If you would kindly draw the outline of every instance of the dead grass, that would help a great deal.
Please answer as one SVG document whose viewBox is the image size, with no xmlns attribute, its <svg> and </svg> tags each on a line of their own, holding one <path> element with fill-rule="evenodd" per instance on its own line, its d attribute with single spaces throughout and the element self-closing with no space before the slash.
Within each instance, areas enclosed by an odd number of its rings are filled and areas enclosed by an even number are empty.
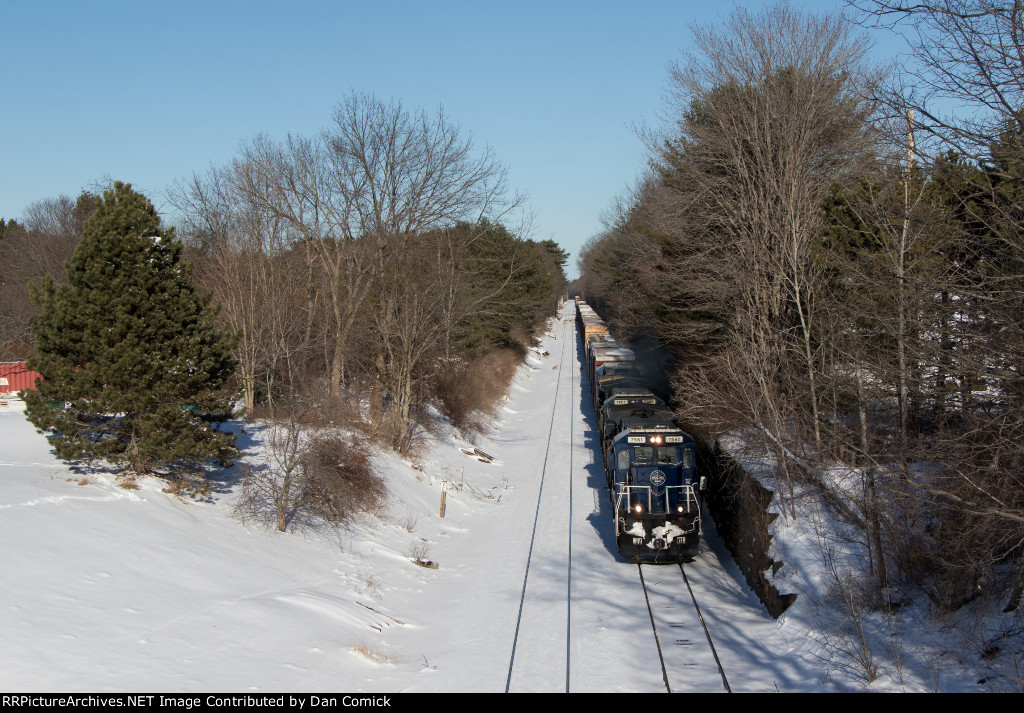
<svg viewBox="0 0 1024 713">
<path fill-rule="evenodd" d="M 437 394 L 443 412 L 455 427 L 481 432 L 486 430 L 488 422 L 493 416 L 498 402 L 507 392 L 512 379 L 523 357 L 512 349 L 503 349 L 474 360 L 455 365 L 440 376 L 436 384 Z"/>
<path fill-rule="evenodd" d="M 418 522 L 418 518 L 413 512 L 408 512 L 404 517 L 399 520 L 399 525 L 404 529 L 411 534 L 415 529 Z M 422 472 L 422 468 L 417 468 L 413 467 L 421 472 Z"/>
<path fill-rule="evenodd" d="M 352 648 L 353 652 L 375 663 L 395 665 L 402 663 L 402 659 L 394 653 L 386 651 L 376 645 L 368 644 L 362 640 L 353 644 Z"/>
<path fill-rule="evenodd" d="M 428 569 L 438 569 L 440 564 L 429 559 L 429 553 L 430 549 L 429 544 L 424 538 L 418 538 L 411 547 L 409 556 L 411 561 L 418 566 Z"/>
<path fill-rule="evenodd" d="M 201 471 L 180 471 L 163 475 L 166 484 L 162 492 L 172 495 L 182 501 L 210 499 L 213 492 L 213 484 L 206 479 Z"/>
<path fill-rule="evenodd" d="M 127 490 L 139 490 L 140 488 L 136 481 L 136 476 L 132 473 L 127 475 L 120 475 L 116 477 L 116 483 L 117 487 Z"/>
</svg>

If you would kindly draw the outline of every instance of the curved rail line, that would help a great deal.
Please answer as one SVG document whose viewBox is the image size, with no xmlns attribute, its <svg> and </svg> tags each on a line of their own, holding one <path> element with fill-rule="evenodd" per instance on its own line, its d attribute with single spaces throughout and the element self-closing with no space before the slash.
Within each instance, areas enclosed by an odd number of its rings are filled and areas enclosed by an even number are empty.
<svg viewBox="0 0 1024 713">
<path fill-rule="evenodd" d="M 575 337 L 574 320 L 563 320 L 562 349 L 559 364 L 559 376 L 556 385 L 547 442 L 538 492 L 538 497 L 521 595 L 505 690 L 507 694 L 510 690 L 523 611 L 526 600 L 526 593 L 540 512 L 544 483 L 547 472 L 547 465 L 551 449 L 552 435 L 559 402 L 558 396 L 563 379 L 562 375 L 568 371 L 571 381 L 570 388 L 574 382 L 573 369 L 564 369 L 568 345 L 575 342 L 565 337 L 570 328 Z M 567 616 L 566 639 L 567 656 L 566 663 L 566 692 L 568 692 L 569 678 L 569 663 L 568 656 L 570 629 Z M 571 534 L 571 507 L 570 503 L 570 515 L 569 530 Z M 571 554 L 571 537 L 570 539 L 570 556 Z M 570 409 L 570 419 L 572 414 Z"/>
</svg>

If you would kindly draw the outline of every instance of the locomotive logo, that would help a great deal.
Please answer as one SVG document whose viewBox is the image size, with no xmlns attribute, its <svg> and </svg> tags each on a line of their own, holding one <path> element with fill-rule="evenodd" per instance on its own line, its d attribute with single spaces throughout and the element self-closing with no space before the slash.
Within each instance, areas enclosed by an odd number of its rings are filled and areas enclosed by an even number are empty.
<svg viewBox="0 0 1024 713">
<path fill-rule="evenodd" d="M 650 481 L 653 486 L 658 487 L 662 486 L 666 481 L 666 477 L 663 471 L 659 470 L 654 470 L 650 476 Z"/>
</svg>

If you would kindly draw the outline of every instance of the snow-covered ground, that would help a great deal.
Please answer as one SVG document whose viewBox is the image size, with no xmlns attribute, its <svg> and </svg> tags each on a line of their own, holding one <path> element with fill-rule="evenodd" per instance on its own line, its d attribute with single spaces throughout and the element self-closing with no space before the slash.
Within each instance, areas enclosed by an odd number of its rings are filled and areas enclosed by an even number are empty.
<svg viewBox="0 0 1024 713">
<path fill-rule="evenodd" d="M 431 438 L 410 461 L 380 453 L 375 463 L 388 482 L 391 505 L 379 520 L 368 517 L 346 529 L 282 533 L 239 524 L 231 515 L 237 475 L 225 478 L 209 501 L 184 500 L 162 491 L 162 481 L 141 478 L 139 490 L 122 489 L 109 470 L 73 467 L 54 458 L 46 440 L 29 425 L 18 401 L 0 409 L 0 642 L 0 691 L 180 692 L 396 691 L 662 691 L 664 683 L 635 566 L 617 559 L 595 435 L 596 421 L 581 379 L 569 306 L 516 377 L 493 431 L 473 444 L 495 458 L 488 464 L 462 451 L 472 446 L 450 431 Z M 813 634 L 823 615 L 805 595 L 779 622 L 771 619 L 744 582 L 706 517 L 706 543 L 699 561 L 686 567 L 733 691 L 831 691 L 863 688 L 855 669 L 837 663 L 836 653 Z M 899 680 L 887 664 L 872 690 L 982 690 L 968 664 L 929 658 L 922 647 L 922 664 Z M 791 527 L 794 537 L 781 545 L 792 559 L 785 574 L 794 588 L 821 586 L 812 534 Z M 675 690 L 723 690 L 718 673 L 684 666 L 672 672 Z M 247 424 L 239 440 L 249 459 L 259 458 L 260 428 Z M 434 570 L 413 563 L 415 556 L 438 563 Z M 442 488 L 447 489 L 445 518 L 439 516 Z"/>
<path fill-rule="evenodd" d="M 895 580 L 890 592 L 892 611 L 888 616 L 872 583 L 863 533 L 843 524 L 813 490 L 797 485 L 792 498 L 797 501 L 797 518 L 775 498 L 770 509 L 778 517 L 771 525 L 773 558 L 785 563 L 772 579 L 781 592 L 799 592 L 798 601 L 781 617 L 779 631 L 791 641 L 797 641 L 806 658 L 819 661 L 823 682 L 832 690 L 936 692 L 1021 692 L 1024 685 L 1024 611 L 1004 613 L 1005 593 L 989 597 L 982 593 L 976 601 L 956 612 L 939 615 L 919 588 Z M 770 489 L 779 490 L 771 457 L 762 448 L 751 447 L 754 439 L 726 438 L 721 445 L 742 463 L 745 469 Z M 843 465 L 821 475 L 835 490 L 861 489 L 861 474 Z M 877 678 L 868 682 L 870 668 Z"/>
</svg>

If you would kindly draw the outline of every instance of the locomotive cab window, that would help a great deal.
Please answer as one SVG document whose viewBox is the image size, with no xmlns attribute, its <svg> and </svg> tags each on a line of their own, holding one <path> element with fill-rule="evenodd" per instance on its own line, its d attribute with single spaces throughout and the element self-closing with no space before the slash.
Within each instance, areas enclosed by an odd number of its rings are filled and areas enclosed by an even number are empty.
<svg viewBox="0 0 1024 713">
<path fill-rule="evenodd" d="M 672 464 L 680 462 L 679 453 L 679 449 L 676 447 L 663 447 L 658 449 L 658 464 Z"/>
<path fill-rule="evenodd" d="M 679 462 L 679 457 L 678 448 L 674 447 L 638 446 L 634 448 L 634 458 L 636 462 L 643 464 L 674 464 Z"/>
<path fill-rule="evenodd" d="M 617 469 L 621 471 L 623 470 L 627 470 L 629 466 L 630 454 L 628 449 L 623 449 L 618 452 L 617 457 Z"/>
</svg>

